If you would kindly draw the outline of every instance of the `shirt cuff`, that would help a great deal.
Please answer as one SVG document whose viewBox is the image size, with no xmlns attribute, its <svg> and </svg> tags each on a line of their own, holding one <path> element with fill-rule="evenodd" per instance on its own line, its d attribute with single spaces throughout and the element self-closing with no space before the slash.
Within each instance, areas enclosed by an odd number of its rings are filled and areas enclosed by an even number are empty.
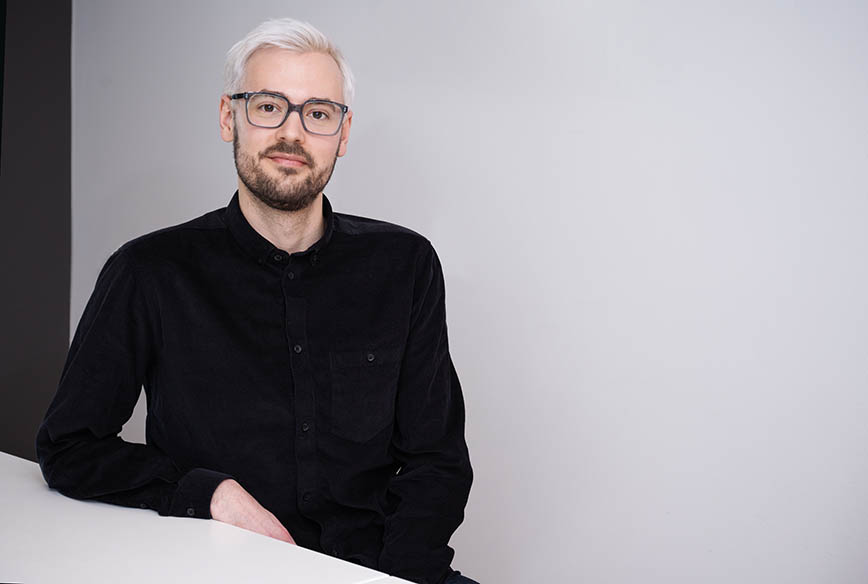
<svg viewBox="0 0 868 584">
<path fill-rule="evenodd" d="M 192 517 L 206 519 L 211 519 L 210 504 L 214 491 L 223 480 L 235 478 L 230 475 L 201 468 L 194 468 L 188 472 L 180 479 L 169 510 L 168 515 L 182 517 Z"/>
</svg>

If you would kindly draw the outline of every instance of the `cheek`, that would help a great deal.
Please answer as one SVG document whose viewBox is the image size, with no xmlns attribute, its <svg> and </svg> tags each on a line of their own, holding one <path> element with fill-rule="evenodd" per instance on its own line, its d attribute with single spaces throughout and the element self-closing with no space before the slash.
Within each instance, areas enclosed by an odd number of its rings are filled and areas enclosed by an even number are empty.
<svg viewBox="0 0 868 584">
<path fill-rule="evenodd" d="M 332 140 L 328 141 L 322 141 L 324 142 L 309 147 L 309 152 L 317 162 L 318 166 L 331 165 L 335 157 L 339 150 L 340 142 L 336 140 Z"/>
<path fill-rule="evenodd" d="M 246 135 L 244 131 L 239 131 L 238 136 L 238 151 L 254 158 L 258 158 L 258 154 L 265 148 L 265 145 L 260 143 L 261 141 L 254 135 L 247 133 Z"/>
</svg>

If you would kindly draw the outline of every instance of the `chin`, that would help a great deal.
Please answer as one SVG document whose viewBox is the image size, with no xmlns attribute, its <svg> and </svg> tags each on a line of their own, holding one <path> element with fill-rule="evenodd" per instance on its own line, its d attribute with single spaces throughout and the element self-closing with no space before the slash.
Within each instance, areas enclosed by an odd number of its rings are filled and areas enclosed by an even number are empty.
<svg viewBox="0 0 868 584">
<path fill-rule="evenodd" d="M 282 177 L 293 176 L 300 174 L 308 167 L 291 168 L 293 167 L 279 167 L 277 170 L 278 176 Z"/>
</svg>

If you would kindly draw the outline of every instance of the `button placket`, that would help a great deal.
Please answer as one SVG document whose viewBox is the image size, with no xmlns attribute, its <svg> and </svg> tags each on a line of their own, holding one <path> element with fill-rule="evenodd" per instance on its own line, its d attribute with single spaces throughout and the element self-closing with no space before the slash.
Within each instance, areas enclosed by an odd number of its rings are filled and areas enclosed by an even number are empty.
<svg viewBox="0 0 868 584">
<path fill-rule="evenodd" d="M 295 408 L 295 455 L 297 467 L 297 484 L 299 503 L 304 505 L 306 512 L 313 512 L 316 506 L 316 500 L 313 496 L 317 489 L 318 465 L 316 454 L 315 393 L 316 389 L 309 357 L 310 345 L 305 328 L 307 305 L 306 299 L 286 293 L 294 286 L 289 284 L 288 279 L 284 279 L 284 297 L 286 312 L 286 335 L 289 361 L 292 379 L 291 383 Z"/>
</svg>

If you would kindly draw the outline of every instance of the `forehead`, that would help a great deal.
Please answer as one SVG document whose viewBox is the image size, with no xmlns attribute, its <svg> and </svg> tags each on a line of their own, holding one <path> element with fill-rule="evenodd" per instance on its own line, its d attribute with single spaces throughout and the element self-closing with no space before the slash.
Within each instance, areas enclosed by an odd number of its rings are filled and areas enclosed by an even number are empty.
<svg viewBox="0 0 868 584">
<path fill-rule="evenodd" d="M 342 102 L 342 81 L 339 67 L 332 57 L 324 53 L 314 52 L 299 53 L 275 47 L 266 47 L 253 53 L 248 60 L 243 85 L 245 91 L 274 90 L 284 94 L 294 102 L 300 102 L 312 97 L 325 98 Z"/>
</svg>

